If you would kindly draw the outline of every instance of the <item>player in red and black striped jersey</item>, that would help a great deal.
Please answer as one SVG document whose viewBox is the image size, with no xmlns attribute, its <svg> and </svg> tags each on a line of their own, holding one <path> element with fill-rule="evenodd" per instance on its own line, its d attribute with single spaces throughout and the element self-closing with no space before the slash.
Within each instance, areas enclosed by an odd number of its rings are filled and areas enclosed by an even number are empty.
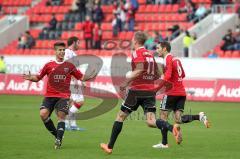
<svg viewBox="0 0 240 159">
<path fill-rule="evenodd" d="M 120 87 L 123 92 L 128 86 L 129 88 L 126 97 L 123 103 L 115 121 L 113 125 L 111 137 L 109 143 L 107 144 L 102 143 L 100 146 L 106 153 L 111 154 L 116 140 L 121 131 L 124 121 L 128 116 L 131 112 L 137 110 L 140 105 L 143 109 L 146 116 L 146 121 L 148 126 L 154 128 L 162 129 L 166 129 L 169 131 L 173 132 L 174 135 L 177 142 L 181 142 L 181 133 L 178 128 L 172 125 L 167 122 L 160 119 L 156 119 L 155 113 L 156 113 L 155 101 L 156 93 L 156 87 L 154 82 L 159 78 L 158 69 L 157 65 L 153 56 L 148 50 L 143 47 L 144 44 L 147 38 L 145 33 L 139 31 L 135 33 L 132 41 L 134 45 L 135 50 L 132 55 L 132 71 L 126 80 Z"/>
<path fill-rule="evenodd" d="M 75 66 L 75 65 L 69 62 L 64 61 L 65 49 L 65 43 L 57 42 L 54 46 L 56 56 L 56 60 L 46 63 L 43 68 L 38 75 L 31 75 L 31 73 L 22 75 L 24 79 L 29 81 L 36 82 L 40 81 L 43 77 L 47 75 L 48 79 L 47 86 L 47 90 L 44 96 L 45 96 L 42 104 L 40 108 L 40 116 L 45 126 L 48 130 L 50 132 L 54 135 L 56 139 L 55 144 L 56 149 L 60 148 L 62 142 L 62 138 L 65 130 L 65 121 L 64 123 L 65 118 L 68 113 L 69 106 L 68 105 L 70 94 L 70 83 L 72 75 L 79 80 L 85 81 L 95 76 L 95 74 L 89 75 L 88 77 L 83 75 Z M 58 120 L 58 124 L 56 129 L 53 122 L 50 117 L 55 108 Z"/>
<path fill-rule="evenodd" d="M 168 115 L 172 110 L 174 113 L 174 119 L 177 124 L 186 123 L 190 122 L 194 120 L 198 120 L 203 122 L 207 128 L 209 127 L 209 123 L 206 116 L 203 112 L 201 112 L 197 115 L 183 115 L 184 107 L 186 99 L 186 95 L 185 88 L 183 84 L 183 80 L 185 77 L 185 73 L 182 65 L 180 60 L 172 55 L 170 52 L 171 51 L 171 47 L 169 43 L 167 42 L 162 42 L 157 45 L 157 50 L 156 50 L 159 56 L 164 58 L 163 73 L 162 79 L 171 82 L 173 86 L 170 90 L 166 92 L 163 98 L 160 109 L 161 109 L 160 114 L 161 119 L 167 121 Z M 163 137 L 162 142 L 158 144 L 153 146 L 155 148 L 168 148 L 167 134 L 167 130 L 163 130 Z"/>
</svg>

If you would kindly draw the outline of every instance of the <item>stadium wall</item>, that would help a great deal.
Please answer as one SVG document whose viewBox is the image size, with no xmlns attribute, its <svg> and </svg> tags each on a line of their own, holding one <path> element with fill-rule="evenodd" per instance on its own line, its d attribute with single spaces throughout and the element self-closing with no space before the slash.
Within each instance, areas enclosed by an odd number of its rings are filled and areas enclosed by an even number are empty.
<svg viewBox="0 0 240 159">
<path fill-rule="evenodd" d="M 197 101 L 212 101 L 235 102 L 240 102 L 240 80 L 221 79 L 209 80 L 188 80 L 183 81 L 187 92 L 189 92 L 187 96 L 188 100 Z M 46 90 L 46 77 L 44 80 L 37 83 L 26 81 L 19 75 L 13 74 L 0 74 L 0 94 L 5 94 L 36 95 L 43 95 Z M 117 81 L 117 83 L 122 82 L 118 80 L 107 76 L 99 76 L 93 81 L 85 83 L 87 84 L 84 94 L 90 95 L 92 97 L 114 97 L 110 94 L 118 95 L 117 91 L 118 86 L 113 86 L 113 81 Z M 159 94 L 158 99 L 163 98 Z"/>
<path fill-rule="evenodd" d="M 197 58 L 181 58 L 182 63 L 187 77 L 189 79 L 240 79 L 240 59 L 219 59 Z M 7 72 L 11 74 L 21 74 L 30 70 L 33 73 L 37 73 L 43 65 L 51 59 L 55 58 L 52 56 L 6 56 L 5 59 L 7 66 Z M 109 57 L 99 57 L 103 60 L 103 65 L 99 73 L 100 76 L 110 76 L 114 73 L 115 77 L 116 76 L 126 75 L 126 72 L 130 71 L 131 67 L 130 62 L 130 58 L 126 59 L 128 60 L 118 58 L 116 59 Z M 87 66 L 88 65 L 81 65 L 80 69 L 84 72 Z M 157 58 L 157 63 L 163 63 L 163 59 Z M 88 58 L 83 56 L 82 58 Z"/>
</svg>

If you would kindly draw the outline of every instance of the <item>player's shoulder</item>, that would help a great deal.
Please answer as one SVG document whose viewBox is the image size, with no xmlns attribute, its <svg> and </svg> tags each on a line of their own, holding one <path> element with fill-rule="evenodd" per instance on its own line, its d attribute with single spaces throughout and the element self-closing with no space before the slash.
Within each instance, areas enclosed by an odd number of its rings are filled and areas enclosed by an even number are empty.
<svg viewBox="0 0 240 159">
<path fill-rule="evenodd" d="M 56 62 L 55 60 L 54 60 L 50 60 L 44 65 L 49 66 L 57 63 Z"/>
<path fill-rule="evenodd" d="M 143 47 L 140 48 L 134 51 L 133 56 L 134 58 L 146 56 L 152 56 L 152 53 L 150 51 Z"/>
</svg>

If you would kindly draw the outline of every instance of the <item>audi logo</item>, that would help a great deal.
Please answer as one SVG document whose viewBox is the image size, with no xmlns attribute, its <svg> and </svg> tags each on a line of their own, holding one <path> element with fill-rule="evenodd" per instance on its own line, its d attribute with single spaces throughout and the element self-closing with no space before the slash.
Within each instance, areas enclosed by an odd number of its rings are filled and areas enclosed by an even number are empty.
<svg viewBox="0 0 240 159">
<path fill-rule="evenodd" d="M 55 75 L 53 76 L 54 80 L 65 80 L 66 79 L 66 75 Z"/>
</svg>

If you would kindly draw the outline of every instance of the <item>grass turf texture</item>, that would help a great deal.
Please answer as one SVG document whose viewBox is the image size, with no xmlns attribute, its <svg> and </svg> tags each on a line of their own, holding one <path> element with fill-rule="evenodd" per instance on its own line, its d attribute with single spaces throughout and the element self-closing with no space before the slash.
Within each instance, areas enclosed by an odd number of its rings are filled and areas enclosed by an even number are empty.
<svg viewBox="0 0 240 159">
<path fill-rule="evenodd" d="M 158 143 L 161 138 L 160 130 L 156 129 L 151 129 L 147 127 L 144 121 L 140 120 L 133 120 L 139 118 L 133 116 L 132 120 L 128 120 L 124 123 L 122 132 L 119 137 L 112 155 L 107 155 L 102 152 L 99 147 L 99 143 L 108 141 L 111 132 L 112 124 L 119 109 L 119 105 L 111 111 L 98 117 L 84 121 L 78 121 L 79 125 L 88 130 L 80 132 L 70 131 L 65 132 L 63 144 L 61 150 L 54 150 L 53 146 L 54 142 L 54 138 L 50 134 L 45 128 L 40 119 L 39 114 L 39 106 L 43 97 L 35 96 L 16 96 L 0 95 L 0 159 L 28 159 L 32 158 L 51 159 L 66 159 L 70 158 L 89 159 L 154 159 L 164 158 L 168 159 L 172 158 L 181 159 L 213 159 L 240 158 L 240 153 L 239 149 L 240 145 L 240 127 L 238 126 L 240 107 L 239 103 L 188 102 L 185 107 L 186 113 L 191 109 L 192 114 L 197 113 L 200 111 L 205 111 L 211 120 L 212 126 L 210 129 L 206 129 L 202 123 L 196 121 L 189 124 L 182 125 L 183 135 L 184 140 L 181 146 L 175 144 L 175 141 L 170 133 L 169 138 L 170 149 L 153 149 L 152 145 Z M 87 98 L 82 111 L 92 108 L 98 104 L 101 100 Z M 56 125 L 56 118 L 54 114 L 52 117 Z"/>
</svg>

